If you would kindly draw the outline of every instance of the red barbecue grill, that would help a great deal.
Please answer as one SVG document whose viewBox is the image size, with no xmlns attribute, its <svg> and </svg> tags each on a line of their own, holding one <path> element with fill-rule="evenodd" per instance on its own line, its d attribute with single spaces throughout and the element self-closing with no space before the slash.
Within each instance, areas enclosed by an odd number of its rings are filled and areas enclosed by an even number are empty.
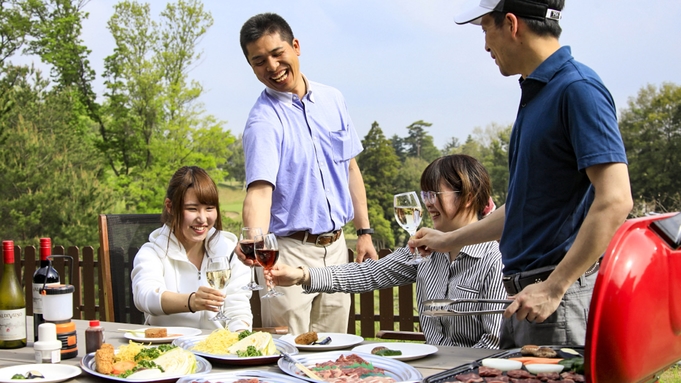
<svg viewBox="0 0 681 383">
<path fill-rule="evenodd" d="M 588 382 L 655 382 L 658 375 L 681 358 L 681 214 L 677 213 L 627 220 L 617 232 L 606 251 L 597 279 L 590 309 L 585 349 L 585 369 Z"/>
<path fill-rule="evenodd" d="M 681 359 L 681 212 L 627 220 L 616 233 L 604 254 L 591 301 L 585 346 L 572 348 L 583 353 L 585 364 L 585 378 L 588 383 L 613 383 L 656 382 L 661 373 Z M 482 364 L 482 359 L 423 379 L 423 383 L 437 383 L 456 381 L 455 376 L 476 371 Z M 505 358 L 520 356 L 519 349 L 502 351 L 490 357 Z M 557 350 L 560 346 L 548 346 Z"/>
</svg>

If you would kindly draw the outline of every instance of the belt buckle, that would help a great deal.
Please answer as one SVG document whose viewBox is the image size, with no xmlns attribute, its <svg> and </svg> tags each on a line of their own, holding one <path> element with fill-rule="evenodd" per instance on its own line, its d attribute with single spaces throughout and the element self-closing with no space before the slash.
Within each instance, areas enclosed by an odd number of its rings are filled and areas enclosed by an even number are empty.
<svg viewBox="0 0 681 383">
<path fill-rule="evenodd" d="M 324 247 L 329 245 L 334 242 L 335 238 L 335 233 L 331 232 L 332 233 L 327 233 L 319 234 L 316 239 L 314 245 L 320 247 Z M 324 244 L 319 242 L 321 241 L 319 240 L 328 240 L 328 242 Z"/>
</svg>

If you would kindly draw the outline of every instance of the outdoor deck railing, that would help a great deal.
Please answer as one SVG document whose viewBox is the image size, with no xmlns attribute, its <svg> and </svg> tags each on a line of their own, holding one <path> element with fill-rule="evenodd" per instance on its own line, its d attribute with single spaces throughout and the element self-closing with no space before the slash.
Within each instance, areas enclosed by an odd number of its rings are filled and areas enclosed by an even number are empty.
<svg viewBox="0 0 681 383">
<path fill-rule="evenodd" d="M 352 301 L 348 331 L 369 338 L 375 337 L 377 330 L 418 331 L 418 317 L 414 297 L 414 284 L 359 294 L 351 294 Z M 61 277 L 61 282 L 73 285 L 75 289 L 73 297 L 73 318 L 89 320 L 94 319 L 105 319 L 103 302 L 105 298 L 103 289 L 99 288 L 101 277 L 99 258 L 95 246 L 73 247 L 53 246 L 53 254 L 64 254 L 73 257 L 73 272 L 67 259 L 61 258 L 54 258 L 53 265 Z M 39 267 L 39 254 L 34 246 L 20 247 L 15 245 L 15 259 L 21 261 L 15 262 L 16 271 L 25 289 L 27 315 L 33 315 L 33 306 L 31 290 L 33 272 Z M 379 252 L 380 257 L 386 256 L 391 251 L 384 249 Z M 355 256 L 351 249 L 348 254 L 351 261 Z M 261 327 L 261 323 L 254 323 L 254 327 Z M 0 265 L 2 265 L 2 257 L 0 257 Z"/>
</svg>

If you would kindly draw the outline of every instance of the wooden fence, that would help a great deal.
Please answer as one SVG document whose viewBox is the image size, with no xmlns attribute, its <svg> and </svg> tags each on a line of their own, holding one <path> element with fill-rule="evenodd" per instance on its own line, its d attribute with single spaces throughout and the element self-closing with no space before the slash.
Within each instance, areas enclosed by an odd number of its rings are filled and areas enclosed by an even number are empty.
<svg viewBox="0 0 681 383">
<path fill-rule="evenodd" d="M 418 316 L 414 296 L 414 284 L 359 294 L 352 294 L 352 301 L 348 331 L 369 338 L 375 337 L 377 330 L 418 331 Z M 93 246 L 73 247 L 54 246 L 52 254 L 64 254 L 73 257 L 73 271 L 69 261 L 63 258 L 54 258 L 53 267 L 58 271 L 62 282 L 73 285 L 75 289 L 73 297 L 73 318 L 89 320 L 94 319 L 104 320 L 104 291 L 100 288 L 101 272 L 96 250 Z M 33 272 L 39 267 L 39 254 L 34 246 L 20 247 L 15 245 L 15 267 L 25 289 L 27 315 L 33 315 L 33 306 L 31 290 Z M 389 255 L 390 250 L 380 250 L 379 257 Z M 352 250 L 348 253 L 350 261 L 354 258 Z M 4 262 L 0 256 L 0 265 Z"/>
</svg>

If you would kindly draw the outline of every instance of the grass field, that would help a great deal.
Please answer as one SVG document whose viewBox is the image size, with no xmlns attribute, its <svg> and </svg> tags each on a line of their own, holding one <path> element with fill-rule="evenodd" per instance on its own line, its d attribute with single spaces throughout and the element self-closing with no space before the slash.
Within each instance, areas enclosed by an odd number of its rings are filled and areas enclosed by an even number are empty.
<svg viewBox="0 0 681 383">
<path fill-rule="evenodd" d="M 243 202 L 246 195 L 246 192 L 240 183 L 222 183 L 218 185 L 220 204 L 220 208 L 225 216 L 237 220 L 241 220 L 241 215 Z"/>
</svg>

